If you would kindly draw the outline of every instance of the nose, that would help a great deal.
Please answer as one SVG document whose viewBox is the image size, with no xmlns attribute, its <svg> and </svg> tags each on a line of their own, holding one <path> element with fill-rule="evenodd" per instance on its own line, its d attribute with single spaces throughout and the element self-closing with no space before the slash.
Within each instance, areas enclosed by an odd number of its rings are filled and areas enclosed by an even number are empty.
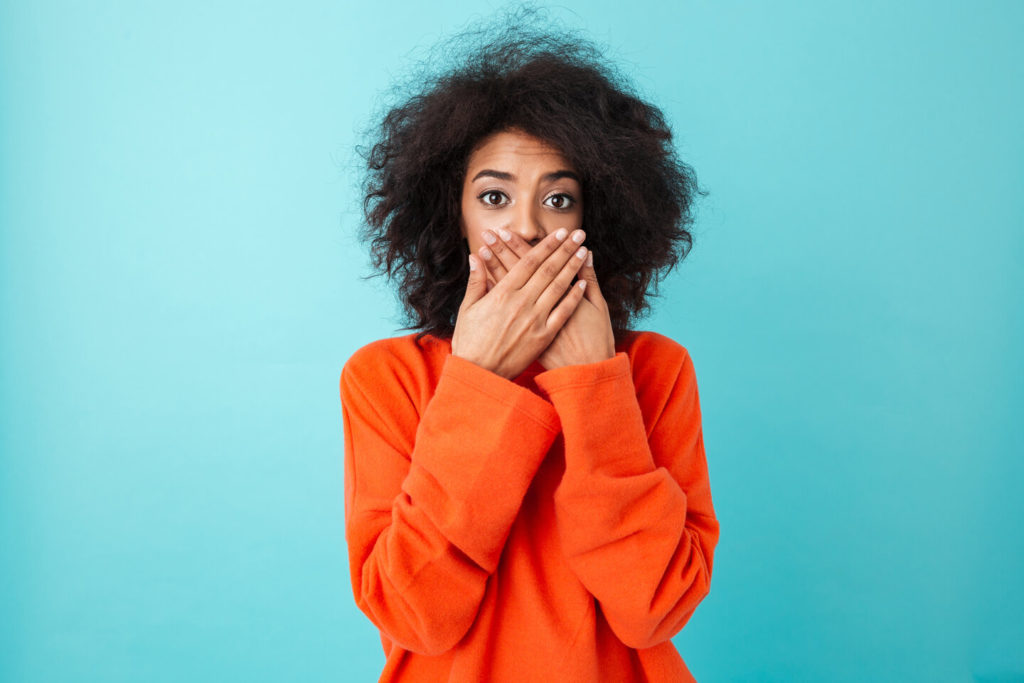
<svg viewBox="0 0 1024 683">
<path fill-rule="evenodd" d="M 538 209 L 531 206 L 532 202 L 524 202 L 520 204 L 520 209 L 514 216 L 512 220 L 512 224 L 508 227 L 532 247 L 544 239 L 547 232 L 541 222 Z"/>
</svg>

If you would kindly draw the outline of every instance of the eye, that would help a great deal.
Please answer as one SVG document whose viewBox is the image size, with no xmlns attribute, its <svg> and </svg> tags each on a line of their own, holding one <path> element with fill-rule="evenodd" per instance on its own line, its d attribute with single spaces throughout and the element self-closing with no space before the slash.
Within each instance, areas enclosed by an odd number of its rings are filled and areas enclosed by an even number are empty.
<svg viewBox="0 0 1024 683">
<path fill-rule="evenodd" d="M 545 202 L 555 200 L 555 203 L 551 204 L 552 208 L 560 210 L 567 210 L 575 204 L 575 199 L 570 195 L 566 193 L 559 193 L 550 196 Z"/>
<path fill-rule="evenodd" d="M 505 193 L 495 190 L 488 190 L 477 197 L 481 199 L 486 206 L 502 206 L 504 202 L 500 202 L 500 197 L 506 197 Z M 497 201 L 491 201 L 496 199 L 497 197 Z"/>
</svg>

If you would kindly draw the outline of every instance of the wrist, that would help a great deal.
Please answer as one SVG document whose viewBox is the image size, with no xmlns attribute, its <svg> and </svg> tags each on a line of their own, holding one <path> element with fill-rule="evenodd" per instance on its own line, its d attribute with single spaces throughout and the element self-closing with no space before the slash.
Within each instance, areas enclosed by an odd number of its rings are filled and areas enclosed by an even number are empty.
<svg viewBox="0 0 1024 683">
<path fill-rule="evenodd" d="M 499 372 L 497 368 L 479 358 L 452 352 L 452 355 L 458 357 L 494 374 L 507 378 L 503 373 Z"/>
</svg>

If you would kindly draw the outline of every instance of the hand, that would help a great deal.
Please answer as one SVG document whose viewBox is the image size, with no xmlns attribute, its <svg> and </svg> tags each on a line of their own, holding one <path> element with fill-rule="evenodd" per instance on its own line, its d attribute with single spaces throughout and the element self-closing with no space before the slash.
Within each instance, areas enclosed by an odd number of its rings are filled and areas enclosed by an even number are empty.
<svg viewBox="0 0 1024 683">
<path fill-rule="evenodd" d="M 546 370 L 569 365 L 590 363 L 612 358 L 615 354 L 614 336 L 607 305 L 601 293 L 593 265 L 583 265 L 578 272 L 581 279 L 587 283 L 583 301 L 575 309 L 569 319 L 537 359 Z M 538 248 L 543 242 L 532 248 L 519 236 L 509 231 L 502 231 L 495 243 L 490 246 L 493 256 L 485 261 L 488 273 L 498 286 L 513 268 L 534 249 Z M 580 247 L 581 257 L 573 260 L 587 260 L 586 247 Z M 580 230 L 581 240 L 584 233 Z"/>
<path fill-rule="evenodd" d="M 452 340 L 452 354 L 464 358 L 508 379 L 515 378 L 538 357 L 564 325 L 582 300 L 584 293 L 581 286 L 571 286 L 572 280 L 582 264 L 582 260 L 573 256 L 578 244 L 567 238 L 568 230 L 559 230 L 543 240 L 504 274 L 503 280 L 488 291 L 483 259 L 469 255 L 471 269 L 465 296 L 460 306 Z"/>
</svg>

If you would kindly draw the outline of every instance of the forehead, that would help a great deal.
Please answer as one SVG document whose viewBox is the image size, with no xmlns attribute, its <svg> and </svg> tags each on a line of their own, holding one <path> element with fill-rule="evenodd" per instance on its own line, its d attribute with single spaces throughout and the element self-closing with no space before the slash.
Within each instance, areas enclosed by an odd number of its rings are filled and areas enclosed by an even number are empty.
<svg viewBox="0 0 1024 683">
<path fill-rule="evenodd" d="M 558 166 L 562 168 L 573 168 L 559 150 L 548 143 L 524 132 L 512 130 L 497 132 L 483 139 L 473 151 L 468 161 L 469 168 L 493 165 L 515 166 L 528 165 Z"/>
</svg>

